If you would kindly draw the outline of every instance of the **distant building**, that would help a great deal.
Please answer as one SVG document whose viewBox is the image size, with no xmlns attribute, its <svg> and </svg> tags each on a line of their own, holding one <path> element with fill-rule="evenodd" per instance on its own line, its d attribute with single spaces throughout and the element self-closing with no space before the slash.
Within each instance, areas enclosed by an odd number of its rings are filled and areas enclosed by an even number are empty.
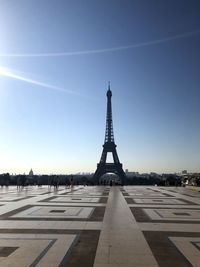
<svg viewBox="0 0 200 267">
<path fill-rule="evenodd" d="M 187 174 L 187 170 L 184 170 L 180 173 L 184 174 Z"/>
<path fill-rule="evenodd" d="M 150 172 L 150 176 L 159 177 L 160 177 L 160 175 L 154 172 Z"/>
<path fill-rule="evenodd" d="M 32 168 L 29 173 L 29 177 L 32 177 L 34 174 Z"/>
<path fill-rule="evenodd" d="M 126 175 L 130 177 L 131 176 L 139 176 L 139 172 L 130 172 L 128 171 L 127 170 Z"/>
</svg>

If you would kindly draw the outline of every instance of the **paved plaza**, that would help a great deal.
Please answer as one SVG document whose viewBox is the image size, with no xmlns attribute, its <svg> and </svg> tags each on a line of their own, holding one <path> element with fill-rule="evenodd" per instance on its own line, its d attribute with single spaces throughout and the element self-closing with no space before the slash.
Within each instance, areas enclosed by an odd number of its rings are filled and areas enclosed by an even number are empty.
<svg viewBox="0 0 200 267">
<path fill-rule="evenodd" d="M 200 266 L 200 190 L 195 190 L 179 187 L 137 186 L 111 187 L 103 187 L 75 186 L 71 188 L 59 187 L 58 191 L 46 186 L 19 189 L 10 186 L 9 188 L 0 188 L 0 267 L 58 267 L 135 267 L 177 267 Z"/>
</svg>

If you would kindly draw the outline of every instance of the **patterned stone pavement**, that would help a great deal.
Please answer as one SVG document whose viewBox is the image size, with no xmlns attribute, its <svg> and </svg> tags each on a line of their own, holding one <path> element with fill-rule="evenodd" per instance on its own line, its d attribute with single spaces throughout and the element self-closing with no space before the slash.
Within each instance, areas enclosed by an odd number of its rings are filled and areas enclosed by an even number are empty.
<svg viewBox="0 0 200 267">
<path fill-rule="evenodd" d="M 182 267 L 191 266 L 200 267 L 200 190 L 194 190 L 178 187 L 158 187 L 154 186 L 94 187 L 75 186 L 71 188 L 59 187 L 58 191 L 46 186 L 38 187 L 33 186 L 21 189 L 14 187 L 0 188 L 0 267 L 35 267 L 65 267 L 159 267 Z"/>
</svg>

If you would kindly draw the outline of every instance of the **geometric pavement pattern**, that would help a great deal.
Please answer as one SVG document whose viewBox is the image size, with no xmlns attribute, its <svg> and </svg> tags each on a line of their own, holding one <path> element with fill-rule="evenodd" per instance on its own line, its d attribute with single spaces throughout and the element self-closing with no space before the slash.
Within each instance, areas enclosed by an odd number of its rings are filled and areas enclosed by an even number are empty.
<svg viewBox="0 0 200 267">
<path fill-rule="evenodd" d="M 71 188 L 60 186 L 58 190 L 45 186 L 39 187 L 31 186 L 20 189 L 14 186 L 0 188 L 0 267 L 14 266 L 19 267 L 28 267 L 40 266 L 47 267 L 85 267 L 118 267 L 134 267 L 170 267 L 200 266 L 200 190 L 193 190 L 181 187 L 133 186 L 75 186 Z"/>
</svg>

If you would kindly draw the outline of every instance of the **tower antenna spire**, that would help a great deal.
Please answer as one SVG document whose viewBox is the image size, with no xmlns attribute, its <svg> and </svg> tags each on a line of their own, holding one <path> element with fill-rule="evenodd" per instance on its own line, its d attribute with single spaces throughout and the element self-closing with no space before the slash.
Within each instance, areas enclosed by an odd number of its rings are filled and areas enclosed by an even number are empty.
<svg viewBox="0 0 200 267">
<path fill-rule="evenodd" d="M 110 81 L 108 81 L 108 90 L 110 90 Z"/>
</svg>

